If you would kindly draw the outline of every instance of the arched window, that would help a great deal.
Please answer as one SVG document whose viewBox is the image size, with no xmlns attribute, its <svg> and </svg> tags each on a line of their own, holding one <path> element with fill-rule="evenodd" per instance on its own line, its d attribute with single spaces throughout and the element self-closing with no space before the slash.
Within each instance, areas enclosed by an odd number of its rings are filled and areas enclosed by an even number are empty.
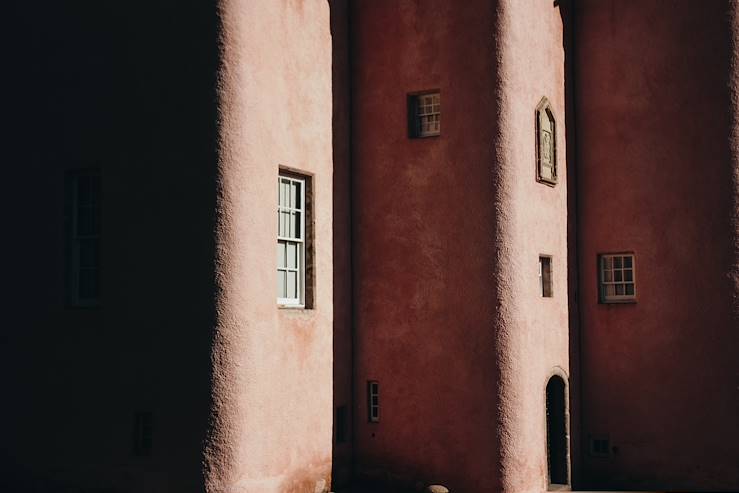
<svg viewBox="0 0 739 493">
<path fill-rule="evenodd" d="M 549 379 L 546 389 L 547 448 L 548 470 L 550 486 L 569 485 L 568 474 L 568 449 L 566 399 L 566 384 L 562 377 L 555 375 Z"/>
</svg>

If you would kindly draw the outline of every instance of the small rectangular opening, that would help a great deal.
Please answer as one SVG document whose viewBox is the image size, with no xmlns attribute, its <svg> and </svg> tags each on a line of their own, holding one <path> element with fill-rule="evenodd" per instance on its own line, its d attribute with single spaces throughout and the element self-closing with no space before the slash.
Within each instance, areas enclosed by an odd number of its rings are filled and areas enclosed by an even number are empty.
<svg viewBox="0 0 739 493">
<path fill-rule="evenodd" d="M 347 440 L 347 406 L 343 405 L 336 408 L 335 435 L 337 443 L 345 443 Z"/>
<path fill-rule="evenodd" d="M 410 94 L 408 98 L 409 137 L 414 138 L 432 137 L 440 135 L 440 92 L 437 90 Z"/>
<path fill-rule="evenodd" d="M 590 452 L 591 456 L 598 457 L 608 457 L 610 454 L 610 439 L 606 436 L 590 436 Z"/>
<path fill-rule="evenodd" d="M 379 383 L 376 381 L 368 381 L 368 418 L 369 422 L 379 422 Z"/>
<path fill-rule="evenodd" d="M 153 420 L 151 412 L 135 412 L 134 417 L 133 442 L 133 449 L 134 455 L 141 456 L 147 456 L 151 454 L 153 438 Z"/>
<path fill-rule="evenodd" d="M 552 258 L 549 256 L 539 256 L 539 278 L 541 297 L 553 297 L 552 274 Z"/>
</svg>

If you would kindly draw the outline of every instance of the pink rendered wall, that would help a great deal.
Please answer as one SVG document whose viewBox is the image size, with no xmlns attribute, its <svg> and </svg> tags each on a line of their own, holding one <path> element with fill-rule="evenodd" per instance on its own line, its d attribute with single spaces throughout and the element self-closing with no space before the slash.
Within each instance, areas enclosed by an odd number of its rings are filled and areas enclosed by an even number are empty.
<svg viewBox="0 0 739 493">
<path fill-rule="evenodd" d="M 332 201 L 332 45 L 329 2 L 223 0 L 220 4 L 223 46 L 220 97 L 220 179 L 217 282 L 220 290 L 217 302 L 218 324 L 214 346 L 213 431 L 206 455 L 208 469 L 206 484 L 209 492 L 314 492 L 330 488 L 332 441 L 332 336 L 333 332 Z M 276 301 L 276 182 L 281 165 L 313 177 L 315 303 L 312 309 L 278 309 Z"/>
<path fill-rule="evenodd" d="M 579 2 L 576 35 L 579 209 L 583 408 L 583 434 L 609 435 L 613 449 L 607 459 L 584 455 L 586 485 L 595 487 L 650 488 L 736 491 L 739 487 L 739 381 L 739 322 L 736 305 L 736 226 L 737 154 L 730 154 L 731 121 L 736 121 L 736 109 L 726 85 L 738 79 L 728 66 L 733 48 L 729 12 L 735 14 L 736 5 L 727 1 L 702 2 L 676 1 L 668 3 L 656 1 L 625 2 L 592 0 Z M 622 305 L 598 304 L 596 254 L 632 250 L 636 257 L 637 303 Z"/>
<path fill-rule="evenodd" d="M 545 388 L 550 377 L 556 374 L 569 381 L 569 349 L 567 235 L 567 182 L 563 24 L 560 9 L 550 2 L 535 0 L 509 0 L 501 2 L 499 24 L 500 133 L 498 137 L 497 220 L 498 256 L 495 270 L 500 308 L 497 320 L 497 361 L 500 378 L 500 432 L 501 490 L 515 493 L 545 491 L 548 486 Z M 544 95 L 549 100 L 556 118 L 556 144 L 559 181 L 554 188 L 535 181 L 536 153 L 535 108 Z M 540 253 L 553 257 L 553 298 L 542 298 L 538 282 L 538 261 Z"/>
<path fill-rule="evenodd" d="M 496 126 L 492 3 L 487 1 L 451 2 L 440 0 L 421 2 L 397 2 L 393 0 L 354 1 L 351 13 L 352 45 L 352 112 L 355 341 L 355 458 L 358 475 L 401 481 L 440 482 L 456 492 L 480 492 L 497 490 L 496 397 L 493 330 L 495 301 L 492 283 L 494 238 L 493 207 L 493 137 Z M 441 136 L 422 139 L 408 139 L 407 93 L 439 88 L 442 112 Z M 368 423 L 367 380 L 380 381 L 380 423 Z"/>
</svg>

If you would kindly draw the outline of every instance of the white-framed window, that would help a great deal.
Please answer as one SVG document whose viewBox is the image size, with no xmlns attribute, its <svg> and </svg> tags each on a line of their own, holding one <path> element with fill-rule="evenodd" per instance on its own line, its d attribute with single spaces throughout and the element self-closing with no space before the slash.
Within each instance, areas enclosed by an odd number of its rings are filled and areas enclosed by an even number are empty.
<svg viewBox="0 0 739 493">
<path fill-rule="evenodd" d="M 368 381 L 368 422 L 379 422 L 379 382 L 375 381 Z"/>
<path fill-rule="evenodd" d="M 544 297 L 553 297 L 552 267 L 552 256 L 541 255 L 539 258 L 539 281 L 541 296 Z"/>
<path fill-rule="evenodd" d="M 277 301 L 279 305 L 300 307 L 305 305 L 306 251 L 306 178 L 280 173 L 278 180 L 278 205 L 277 209 L 278 221 L 277 252 Z"/>
<path fill-rule="evenodd" d="M 411 137 L 423 137 L 436 136 L 440 135 L 440 118 L 441 114 L 440 107 L 440 93 L 436 92 L 423 94 L 411 95 L 409 101 L 411 128 Z"/>
<path fill-rule="evenodd" d="M 95 306 L 99 304 L 100 288 L 100 172 L 96 169 L 67 172 L 65 186 L 66 204 L 65 208 L 66 216 L 67 255 L 66 280 L 67 304 L 76 307 Z"/>
<path fill-rule="evenodd" d="M 636 300 L 635 273 L 635 258 L 633 253 L 619 253 L 617 254 L 603 254 L 599 256 L 600 284 L 600 302 L 605 303 L 631 302 Z"/>
</svg>

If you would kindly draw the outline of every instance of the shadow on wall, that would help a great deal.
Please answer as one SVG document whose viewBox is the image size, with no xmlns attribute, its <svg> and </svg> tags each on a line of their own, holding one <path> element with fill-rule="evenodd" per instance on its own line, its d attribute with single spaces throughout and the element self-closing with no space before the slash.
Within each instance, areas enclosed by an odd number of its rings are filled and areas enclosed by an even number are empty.
<svg viewBox="0 0 739 493">
<path fill-rule="evenodd" d="M 213 325 L 213 234 L 215 209 L 217 22 L 215 1 L 135 0 L 124 2 L 11 0 L 3 4 L 4 118 L 9 122 L 1 152 L 5 163 L 16 163 L 5 170 L 3 198 L 19 213 L 3 215 L 4 224 L 24 239 L 3 246 L 9 262 L 4 275 L 15 287 L 7 294 L 2 326 L 0 350 L 3 396 L 0 418 L 4 425 L 0 461 L 0 492 L 202 492 L 202 446 L 208 418 L 211 329 Z M 94 166 L 101 175 L 100 307 L 70 308 L 64 304 L 64 178 L 68 170 Z M 133 438 L 136 412 L 153 415 L 150 454 L 136 456 Z"/>
</svg>

